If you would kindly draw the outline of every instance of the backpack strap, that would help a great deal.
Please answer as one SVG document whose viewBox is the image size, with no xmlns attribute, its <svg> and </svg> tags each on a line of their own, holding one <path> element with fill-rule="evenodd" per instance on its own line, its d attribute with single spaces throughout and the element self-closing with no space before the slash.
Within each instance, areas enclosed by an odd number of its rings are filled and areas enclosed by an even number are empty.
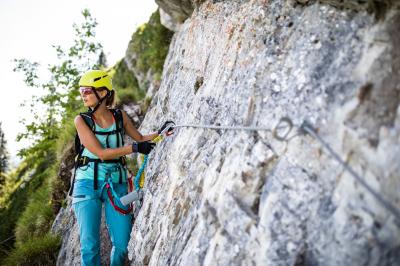
<svg viewBox="0 0 400 266">
<path fill-rule="evenodd" d="M 117 145 L 117 147 L 122 147 L 124 144 L 124 133 L 123 118 L 122 111 L 119 109 L 110 109 L 114 117 L 116 125 Z M 119 184 L 123 183 L 122 182 L 122 172 L 121 167 L 120 165 L 118 169 L 119 171 Z M 120 138 L 121 140 L 121 146 L 120 143 Z"/>
<path fill-rule="evenodd" d="M 94 132 L 95 130 L 95 123 L 91 113 L 90 112 L 86 112 L 84 113 L 80 113 L 80 115 L 83 119 L 86 125 Z M 77 155 L 76 161 L 80 159 L 85 148 L 83 144 L 81 142 L 79 138 L 78 134 L 76 134 L 76 138 L 78 139 L 79 143 L 79 150 L 76 149 Z M 77 148 L 77 140 L 75 143 L 75 148 Z"/>
<path fill-rule="evenodd" d="M 97 190 L 98 188 L 98 163 L 100 163 L 96 160 L 95 162 L 94 160 L 94 190 Z"/>
<path fill-rule="evenodd" d="M 75 179 L 77 169 L 81 160 L 82 154 L 85 147 L 84 147 L 79 138 L 79 136 L 77 132 L 76 131 L 75 138 L 75 153 L 77 154 L 75 158 L 74 172 L 72 180 L 72 182 L 68 195 L 72 196 Z M 80 113 L 80 115 L 83 119 L 86 125 L 87 125 L 93 132 L 95 128 L 95 124 L 94 121 L 90 112 L 86 112 L 84 113 Z"/>
<path fill-rule="evenodd" d="M 110 109 L 111 112 L 114 117 L 115 123 L 116 123 L 117 139 L 117 147 L 123 146 L 124 144 L 124 138 L 123 140 L 124 133 L 123 118 L 122 111 L 119 109 Z M 121 140 L 121 146 L 120 143 L 120 138 Z"/>
<path fill-rule="evenodd" d="M 95 123 L 91 112 L 83 112 L 85 113 L 80 113 L 80 115 L 84 120 L 84 121 L 89 128 L 93 131 L 95 131 Z"/>
</svg>

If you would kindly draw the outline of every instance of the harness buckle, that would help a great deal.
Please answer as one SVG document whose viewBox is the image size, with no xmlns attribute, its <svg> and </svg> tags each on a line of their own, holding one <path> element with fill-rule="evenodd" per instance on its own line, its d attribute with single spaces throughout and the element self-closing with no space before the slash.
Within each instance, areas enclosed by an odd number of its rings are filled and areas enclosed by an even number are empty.
<svg viewBox="0 0 400 266">
<path fill-rule="evenodd" d="M 126 156 L 122 156 L 121 158 L 121 162 L 122 166 L 126 166 L 127 162 L 126 160 Z"/>
<path fill-rule="evenodd" d="M 89 158 L 87 156 L 84 156 L 80 157 L 75 159 L 77 160 L 75 160 L 77 164 L 78 167 L 87 165 L 89 162 Z"/>
</svg>

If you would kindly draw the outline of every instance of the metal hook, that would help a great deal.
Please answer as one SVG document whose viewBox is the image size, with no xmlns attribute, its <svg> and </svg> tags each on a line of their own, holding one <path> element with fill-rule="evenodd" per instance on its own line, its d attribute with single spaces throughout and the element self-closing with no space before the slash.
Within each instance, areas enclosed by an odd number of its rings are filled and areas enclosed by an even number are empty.
<svg viewBox="0 0 400 266">
<path fill-rule="evenodd" d="M 287 117 L 282 117 L 279 121 L 277 125 L 275 127 L 272 132 L 274 138 L 280 141 L 285 141 L 290 133 L 293 127 L 293 123 L 291 119 Z"/>
</svg>

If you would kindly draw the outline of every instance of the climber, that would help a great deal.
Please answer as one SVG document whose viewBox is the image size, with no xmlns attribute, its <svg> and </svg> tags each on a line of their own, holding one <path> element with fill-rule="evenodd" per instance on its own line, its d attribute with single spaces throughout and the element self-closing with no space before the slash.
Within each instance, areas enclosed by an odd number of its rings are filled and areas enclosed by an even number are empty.
<svg viewBox="0 0 400 266">
<path fill-rule="evenodd" d="M 115 92 L 112 87 L 112 81 L 107 72 L 99 70 L 90 70 L 82 75 L 79 82 L 81 96 L 85 107 L 89 108 L 88 112 L 77 115 L 74 121 L 77 132 L 77 136 L 75 145 L 77 152 L 74 177 L 71 187 L 72 204 L 79 228 L 81 251 L 81 265 L 100 265 L 100 230 L 102 203 L 104 202 L 105 215 L 112 246 L 110 261 L 111 265 L 123 265 L 125 258 L 132 225 L 130 210 L 119 202 L 113 199 L 112 195 L 119 197 L 127 194 L 127 174 L 125 166 L 125 156 L 134 152 L 149 154 L 154 147 L 155 143 L 149 142 L 155 138 L 166 128 L 167 122 L 156 132 L 148 135 L 142 135 L 134 126 L 125 112 L 118 109 L 112 109 L 114 104 Z M 124 145 L 124 135 L 125 131 L 135 142 L 131 145 Z"/>
</svg>

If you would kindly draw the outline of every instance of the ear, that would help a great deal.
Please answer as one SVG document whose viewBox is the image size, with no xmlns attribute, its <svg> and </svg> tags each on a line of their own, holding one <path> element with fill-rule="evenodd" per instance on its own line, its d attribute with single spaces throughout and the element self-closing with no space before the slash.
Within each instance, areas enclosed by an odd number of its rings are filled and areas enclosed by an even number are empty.
<svg viewBox="0 0 400 266">
<path fill-rule="evenodd" d="M 109 91 L 107 90 L 103 90 L 101 91 L 100 92 L 100 97 L 102 98 L 106 96 L 107 95 L 108 96 Z"/>
</svg>

